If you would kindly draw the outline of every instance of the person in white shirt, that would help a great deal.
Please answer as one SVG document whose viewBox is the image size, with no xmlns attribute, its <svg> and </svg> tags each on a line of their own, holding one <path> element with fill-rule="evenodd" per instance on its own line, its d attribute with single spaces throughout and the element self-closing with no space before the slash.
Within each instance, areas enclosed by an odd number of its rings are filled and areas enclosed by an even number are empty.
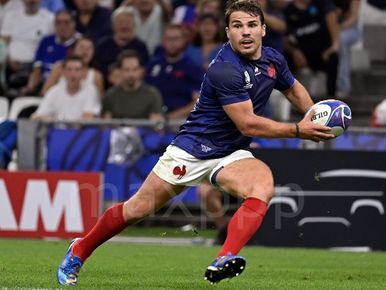
<svg viewBox="0 0 386 290">
<path fill-rule="evenodd" d="M 136 36 L 145 43 L 151 56 L 155 52 L 156 47 L 160 45 L 163 29 L 166 23 L 168 23 L 171 17 L 172 9 L 170 1 L 166 0 L 143 0 L 139 1 L 127 0 L 120 5 L 125 6 L 134 6 L 134 18 L 136 30 Z"/>
<path fill-rule="evenodd" d="M 40 120 L 70 120 L 91 119 L 99 115 L 100 111 L 100 102 L 97 90 L 94 85 L 82 85 L 84 64 L 81 58 L 77 56 L 68 56 L 63 62 L 63 73 L 65 80 L 65 85 L 58 84 L 49 89 L 32 118 Z"/>
<path fill-rule="evenodd" d="M 23 10 L 24 6 L 22 0 L 0 0 L 0 30 L 1 28 L 4 16 L 10 12 L 11 11 L 18 11 Z"/>
<path fill-rule="evenodd" d="M 32 65 L 37 47 L 41 39 L 47 35 L 53 33 L 53 22 L 54 18 L 53 14 L 44 9 L 39 8 L 41 0 L 23 0 L 24 5 L 24 9 L 16 10 L 11 11 L 4 15 L 0 33 L 1 37 L 6 44 L 7 48 L 7 70 L 8 82 L 11 82 L 10 86 L 13 87 L 18 88 L 25 85 L 28 79 L 28 75 L 32 69 Z"/>
</svg>

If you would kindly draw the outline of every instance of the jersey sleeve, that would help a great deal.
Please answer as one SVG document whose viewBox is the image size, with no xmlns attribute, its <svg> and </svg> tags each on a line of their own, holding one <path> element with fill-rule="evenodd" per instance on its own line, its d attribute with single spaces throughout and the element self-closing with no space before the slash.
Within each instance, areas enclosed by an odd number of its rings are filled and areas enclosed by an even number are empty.
<svg viewBox="0 0 386 290">
<path fill-rule="evenodd" d="M 287 62 L 284 57 L 284 56 L 278 53 L 279 57 L 278 58 L 279 61 L 277 62 L 278 76 L 277 81 L 274 88 L 280 91 L 283 91 L 288 89 L 292 87 L 295 81 L 294 77 L 289 69 Z"/>
<path fill-rule="evenodd" d="M 227 105 L 244 101 L 250 99 L 249 95 L 244 86 L 245 86 L 243 74 L 236 68 L 233 64 L 225 62 L 219 63 L 214 63 L 209 69 L 206 75 L 206 80 L 209 86 L 211 86 L 219 100 L 222 105 Z"/>
</svg>

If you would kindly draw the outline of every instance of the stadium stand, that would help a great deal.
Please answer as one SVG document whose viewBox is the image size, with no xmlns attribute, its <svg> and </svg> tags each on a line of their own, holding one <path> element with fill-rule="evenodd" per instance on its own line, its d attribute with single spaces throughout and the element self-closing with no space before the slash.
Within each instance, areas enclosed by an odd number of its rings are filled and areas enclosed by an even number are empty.
<svg viewBox="0 0 386 290">
<path fill-rule="evenodd" d="M 9 115 L 9 119 L 11 120 L 15 120 L 19 117 L 23 110 L 25 110 L 31 108 L 37 108 L 41 102 L 41 98 L 40 97 L 28 96 L 22 96 L 24 97 L 19 97 L 13 100 L 13 101 L 10 108 Z"/>
</svg>

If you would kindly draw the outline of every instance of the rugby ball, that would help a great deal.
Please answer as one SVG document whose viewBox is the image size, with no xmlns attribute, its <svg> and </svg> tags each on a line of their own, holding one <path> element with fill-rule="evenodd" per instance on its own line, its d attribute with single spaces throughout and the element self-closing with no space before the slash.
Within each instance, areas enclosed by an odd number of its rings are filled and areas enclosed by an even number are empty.
<svg viewBox="0 0 386 290">
<path fill-rule="evenodd" d="M 345 130 L 350 126 L 352 117 L 351 110 L 349 106 L 345 103 L 341 101 L 333 99 L 327 99 L 329 100 L 324 100 L 317 103 L 312 106 L 311 109 L 314 110 L 314 114 L 311 119 L 313 123 L 325 125 L 331 128 L 331 133 L 336 137 L 344 133 Z"/>
</svg>

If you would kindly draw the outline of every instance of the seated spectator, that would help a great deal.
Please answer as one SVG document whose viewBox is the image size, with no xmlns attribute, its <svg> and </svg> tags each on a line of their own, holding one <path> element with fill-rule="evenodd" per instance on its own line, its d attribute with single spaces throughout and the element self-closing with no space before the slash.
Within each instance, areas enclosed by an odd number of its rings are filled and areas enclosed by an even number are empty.
<svg viewBox="0 0 386 290">
<path fill-rule="evenodd" d="M 218 19 L 214 15 L 210 14 L 204 14 L 199 16 L 197 20 L 196 27 L 197 33 L 194 39 L 192 44 L 188 46 L 187 50 L 187 54 L 197 65 L 202 67 L 205 70 L 207 70 L 209 64 L 215 57 L 221 48 L 222 46 L 221 36 L 220 29 L 220 25 Z"/>
<path fill-rule="evenodd" d="M 326 72 L 327 76 L 327 81 L 326 85 L 327 89 L 328 97 L 334 98 L 336 94 L 336 88 L 338 61 L 339 41 L 339 28 L 335 4 L 330 0 L 295 0 L 288 5 L 284 12 L 287 18 L 288 40 L 286 44 L 286 49 L 289 54 L 288 61 L 290 66 L 297 71 L 307 68 L 314 70 L 322 70 Z"/>
<path fill-rule="evenodd" d="M 1 29 L 1 36 L 5 41 L 7 45 L 8 56 L 7 65 L 7 80 L 8 88 L 19 89 L 27 83 L 29 74 L 32 70 L 32 65 L 37 47 L 41 39 L 52 32 L 53 22 L 53 15 L 46 10 L 40 8 L 40 0 L 24 0 L 24 9 L 7 13 L 4 17 Z M 19 92 L 14 91 L 15 97 Z"/>
<path fill-rule="evenodd" d="M 147 119 L 156 121 L 160 121 L 163 119 L 162 112 L 162 98 L 159 92 L 156 88 L 142 82 L 144 71 L 137 53 L 131 50 L 121 52 L 118 58 L 118 63 L 121 73 L 121 81 L 119 85 L 112 87 L 106 92 L 103 104 L 102 114 L 103 118 L 124 118 Z"/>
<path fill-rule="evenodd" d="M 133 12 L 133 7 L 119 7 L 114 11 L 111 19 L 113 31 L 113 35 L 103 38 L 96 46 L 96 57 L 98 60 L 98 66 L 104 77 L 105 82 L 107 85 L 107 78 L 108 68 L 110 64 L 116 61 L 116 58 L 122 50 L 131 49 L 137 52 L 141 60 L 141 64 L 143 65 L 147 63 L 149 58 L 147 49 L 145 44 L 136 37 L 135 32 L 135 26 Z"/>
<path fill-rule="evenodd" d="M 86 36 L 92 39 L 94 43 L 95 43 L 103 37 L 111 35 L 111 13 L 110 9 L 98 5 L 98 0 L 74 0 L 76 8 L 75 14 L 76 30 Z"/>
<path fill-rule="evenodd" d="M 134 9 L 134 18 L 136 30 L 136 36 L 147 45 L 148 52 L 152 55 L 156 47 L 160 44 L 161 40 L 162 33 L 164 25 L 169 22 L 172 10 L 171 7 L 170 2 L 163 0 L 158 1 L 156 0 L 147 0 L 137 1 L 129 0 L 122 3 L 123 6 L 127 6 L 131 5 Z"/>
<path fill-rule="evenodd" d="M 121 84 L 122 79 L 121 74 L 121 70 L 117 62 L 115 62 L 111 64 L 108 69 L 108 85 L 109 87 L 113 86 L 117 86 Z"/>
<path fill-rule="evenodd" d="M 91 39 L 86 37 L 81 37 L 75 42 L 74 46 L 71 51 L 72 54 L 81 58 L 83 62 L 83 83 L 87 85 L 91 85 L 95 86 L 100 95 L 102 96 L 104 92 L 104 87 L 102 74 L 98 70 L 94 68 L 94 60 L 95 50 L 94 45 Z M 63 66 L 62 62 L 56 63 L 43 87 L 42 92 L 43 95 L 47 93 L 48 89 L 58 83 L 64 83 L 63 70 Z"/>
<path fill-rule="evenodd" d="M 91 119 L 99 115 L 100 110 L 100 106 L 98 93 L 94 86 L 82 85 L 84 66 L 83 60 L 77 56 L 68 56 L 63 62 L 63 74 L 65 81 L 64 85 L 60 84 L 57 84 L 50 89 L 44 96 L 40 105 L 32 117 L 33 119 L 44 120 L 68 120 Z"/>
<path fill-rule="evenodd" d="M 175 9 L 173 17 L 171 23 L 176 24 L 181 24 L 184 29 L 184 33 L 186 38 L 190 43 L 195 35 L 195 31 L 194 26 L 197 20 L 198 15 L 205 14 L 211 14 L 218 18 L 222 22 L 221 0 L 191 0 L 185 5 L 183 5 Z M 225 26 L 221 23 L 221 27 Z"/>
<path fill-rule="evenodd" d="M 55 17 L 55 34 L 44 37 L 41 41 L 37 50 L 34 63 L 33 70 L 29 77 L 27 85 L 21 90 L 21 94 L 26 95 L 40 95 L 40 90 L 43 84 L 47 79 L 51 71 L 54 64 L 58 61 L 63 59 L 67 56 L 69 48 L 74 45 L 75 41 L 82 35 L 75 31 L 75 23 L 69 11 L 63 10 L 57 13 Z"/>
<path fill-rule="evenodd" d="M 211 14 L 218 18 L 218 19 L 222 19 L 222 4 L 220 0 L 199 0 L 196 7 L 196 15 L 198 16 L 204 14 Z"/>
<path fill-rule="evenodd" d="M 3 0 L 1 1 L 0 2 L 0 31 L 1 29 L 3 20 L 5 15 L 12 11 L 20 11 L 24 9 L 24 7 L 23 0 Z"/>
<path fill-rule="evenodd" d="M 42 0 L 41 3 L 41 8 L 43 8 L 55 14 L 60 11 L 66 9 L 66 7 L 63 1 L 64 0 Z"/>
<path fill-rule="evenodd" d="M 163 52 L 153 58 L 148 65 L 146 75 L 146 82 L 158 88 L 162 95 L 163 101 L 167 109 L 167 118 L 172 119 L 177 119 L 186 118 L 189 113 L 192 109 L 198 97 L 198 93 L 201 84 L 204 71 L 201 67 L 196 65 L 185 53 L 185 48 L 186 44 L 183 29 L 180 25 L 171 25 L 166 27 L 163 35 L 162 42 Z"/>
<path fill-rule="evenodd" d="M 340 32 L 340 46 L 339 57 L 338 76 L 337 81 L 338 97 L 344 98 L 350 94 L 351 88 L 351 79 L 350 75 L 351 71 L 350 66 L 350 47 L 356 43 L 360 38 L 360 31 L 358 23 L 360 4 L 360 0 L 335 0 L 335 5 L 339 8 Z"/>
</svg>

